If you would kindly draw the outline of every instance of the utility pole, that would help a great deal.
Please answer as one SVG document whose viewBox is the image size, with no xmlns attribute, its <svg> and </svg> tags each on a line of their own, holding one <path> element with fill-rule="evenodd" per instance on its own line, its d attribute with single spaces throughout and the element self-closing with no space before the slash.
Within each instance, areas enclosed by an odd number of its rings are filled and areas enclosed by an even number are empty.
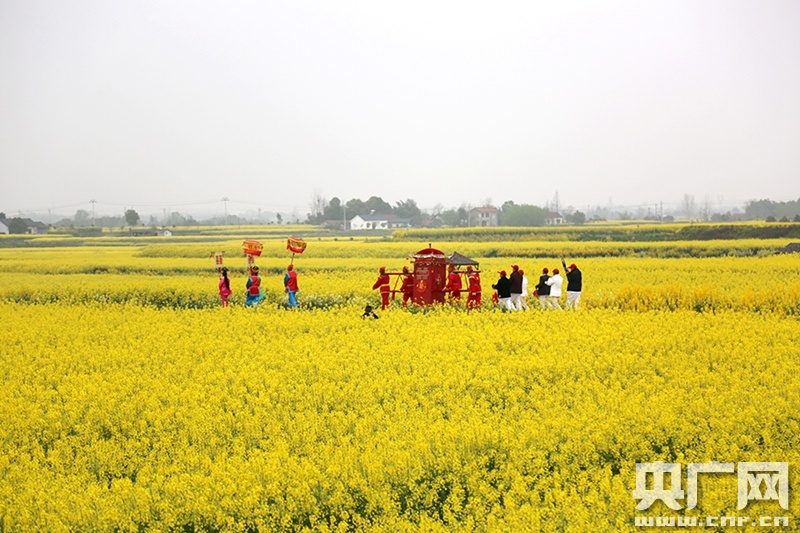
<svg viewBox="0 0 800 533">
<path fill-rule="evenodd" d="M 225 221 L 225 225 L 228 225 L 228 218 L 227 207 L 227 203 L 229 200 L 229 198 L 227 197 L 223 197 L 222 200 L 224 203 Z"/>
<path fill-rule="evenodd" d="M 343 231 L 347 231 L 347 227 L 346 208 L 346 204 L 342 204 L 343 206 Z"/>
<path fill-rule="evenodd" d="M 93 199 L 89 201 L 92 205 L 92 225 L 94 228 L 95 224 L 95 207 L 96 201 L 97 200 Z"/>
</svg>

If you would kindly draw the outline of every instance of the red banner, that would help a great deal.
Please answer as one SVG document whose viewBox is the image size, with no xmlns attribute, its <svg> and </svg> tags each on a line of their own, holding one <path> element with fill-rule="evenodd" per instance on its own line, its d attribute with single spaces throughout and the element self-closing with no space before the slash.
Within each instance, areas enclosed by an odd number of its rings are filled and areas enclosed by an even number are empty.
<svg viewBox="0 0 800 533">
<path fill-rule="evenodd" d="M 300 239 L 289 237 L 287 243 L 287 249 L 295 253 L 303 253 L 307 245 L 306 242 Z"/>
<path fill-rule="evenodd" d="M 263 246 L 259 241 L 255 240 L 245 240 L 242 245 L 244 253 L 249 256 L 260 256 L 263 248 Z"/>
</svg>

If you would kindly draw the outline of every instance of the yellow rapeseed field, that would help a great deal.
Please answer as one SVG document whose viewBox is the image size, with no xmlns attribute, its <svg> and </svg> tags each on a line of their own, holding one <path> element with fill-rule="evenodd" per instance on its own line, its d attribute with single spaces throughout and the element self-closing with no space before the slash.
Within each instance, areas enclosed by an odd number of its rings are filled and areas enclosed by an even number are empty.
<svg viewBox="0 0 800 533">
<path fill-rule="evenodd" d="M 547 243 L 446 243 L 438 247 L 475 257 L 483 269 L 484 310 L 471 312 L 447 306 L 422 310 L 380 309 L 378 321 L 359 318 L 365 304 L 379 301 L 371 287 L 380 265 L 399 270 L 422 245 L 379 241 L 319 241 L 294 259 L 300 278 L 299 310 L 285 309 L 281 277 L 290 257 L 276 240 L 259 261 L 267 298 L 259 308 L 244 308 L 244 262 L 236 241 L 197 244 L 0 249 L 0 531 L 647 531 L 635 525 L 636 516 L 749 517 L 738 530 L 761 530 L 749 518 L 786 517 L 788 530 L 798 529 L 794 491 L 785 510 L 775 500 L 751 501 L 746 509 L 737 509 L 737 474 L 704 474 L 695 509 L 670 510 L 661 501 L 644 511 L 636 510 L 636 464 L 659 461 L 682 464 L 684 490 L 689 463 L 786 462 L 792 492 L 798 486 L 800 453 L 800 269 L 796 256 L 769 254 L 699 258 L 601 254 L 602 244 L 588 244 L 596 253 L 549 249 Z M 562 251 L 584 271 L 583 307 L 579 312 L 555 311 L 503 312 L 488 304 L 497 270 L 519 263 L 533 281 L 542 267 L 559 267 Z M 224 249 L 234 291 L 229 309 L 220 307 L 211 252 Z"/>
</svg>

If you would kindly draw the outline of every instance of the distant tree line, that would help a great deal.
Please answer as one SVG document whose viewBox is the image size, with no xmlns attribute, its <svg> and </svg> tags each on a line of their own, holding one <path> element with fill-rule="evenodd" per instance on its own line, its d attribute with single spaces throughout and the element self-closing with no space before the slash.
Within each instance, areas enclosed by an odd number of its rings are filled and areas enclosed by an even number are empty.
<svg viewBox="0 0 800 533">
<path fill-rule="evenodd" d="M 470 225 L 469 216 L 472 206 L 464 204 L 457 208 L 446 209 L 440 204 L 424 212 L 413 199 L 400 200 L 393 205 L 376 195 L 364 200 L 355 197 L 343 203 L 337 196 L 327 200 L 316 193 L 312 198 L 311 209 L 303 222 L 296 214 L 285 217 L 279 213 L 273 214 L 276 223 L 341 224 L 358 215 L 392 215 L 409 220 L 412 227 L 466 227 Z M 557 192 L 554 200 L 543 207 L 506 201 L 499 208 L 499 225 L 515 227 L 545 226 L 550 212 L 558 212 L 569 224 L 580 225 L 590 221 L 621 219 L 642 219 L 672 223 L 674 216 L 649 208 L 635 212 L 616 212 L 600 207 L 583 212 L 559 205 Z M 189 215 L 173 211 L 161 217 L 150 216 L 146 223 L 135 209 L 127 209 L 122 215 L 94 217 L 88 210 L 78 209 L 74 216 L 52 223 L 53 227 L 79 228 L 94 227 L 118 228 L 133 227 L 145 224 L 152 226 L 242 225 L 263 224 L 261 213 L 251 219 L 237 215 L 219 215 L 199 221 Z M 685 195 L 675 213 L 689 218 L 713 222 L 729 222 L 739 220 L 763 220 L 771 222 L 800 222 L 800 200 L 779 202 L 766 199 L 747 202 L 744 210 L 738 209 L 724 213 L 714 213 L 709 199 L 697 205 L 692 195 Z M 28 228 L 21 217 L 7 219 L 4 212 L 0 216 L 7 221 L 10 233 L 25 233 Z M 491 200 L 486 200 L 480 207 L 491 207 Z"/>
<path fill-rule="evenodd" d="M 414 200 L 409 199 L 396 202 L 394 206 L 374 195 L 365 201 L 354 197 L 343 204 L 340 198 L 336 197 L 327 200 L 318 195 L 314 195 L 311 206 L 311 212 L 307 216 L 306 223 L 313 224 L 322 224 L 326 222 L 337 222 L 349 220 L 358 215 L 362 216 L 372 214 L 389 215 L 393 214 L 401 218 L 409 219 L 412 225 L 421 226 L 423 219 L 423 213 Z"/>
<path fill-rule="evenodd" d="M 423 212 L 412 198 L 391 205 L 380 197 L 373 196 L 365 201 L 354 197 L 343 204 L 340 198 L 334 197 L 329 200 L 315 194 L 311 203 L 311 212 L 307 214 L 306 224 L 341 223 L 358 215 L 363 216 L 372 214 L 383 215 L 394 215 L 400 218 L 408 219 L 412 227 L 465 227 L 469 225 L 469 213 L 472 207 L 464 204 L 458 208 L 445 209 L 440 205 L 427 212 Z M 516 204 L 512 201 L 505 201 L 499 209 L 499 224 L 506 226 L 542 226 L 546 224 L 549 209 L 529 204 Z M 569 223 L 582 224 L 586 222 L 586 214 L 570 209 L 564 216 Z M 487 201 L 481 207 L 489 207 L 491 202 Z"/>
<path fill-rule="evenodd" d="M 786 222 L 791 221 L 800 222 L 800 199 L 793 201 L 779 202 L 763 199 L 764 200 L 751 201 L 746 204 L 745 211 L 745 218 L 752 220 L 757 220 L 780 221 Z"/>
</svg>

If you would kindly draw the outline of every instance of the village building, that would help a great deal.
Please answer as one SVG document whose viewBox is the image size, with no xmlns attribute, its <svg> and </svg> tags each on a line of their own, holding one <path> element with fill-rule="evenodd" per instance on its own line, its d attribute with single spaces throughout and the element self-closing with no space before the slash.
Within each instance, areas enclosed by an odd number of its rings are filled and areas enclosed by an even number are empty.
<svg viewBox="0 0 800 533">
<path fill-rule="evenodd" d="M 41 222 L 33 220 L 29 218 L 19 218 L 25 226 L 24 234 L 47 234 L 49 229 L 47 225 Z M 5 218 L 0 220 L 0 234 L 10 234 L 14 218 Z"/>
<path fill-rule="evenodd" d="M 468 225 L 472 227 L 476 226 L 480 227 L 487 226 L 499 226 L 499 211 L 497 208 L 489 206 L 484 206 L 471 209 L 468 216 Z"/>
<path fill-rule="evenodd" d="M 564 216 L 557 212 L 546 210 L 545 213 L 545 221 L 546 225 L 561 225 L 566 223 L 566 220 Z"/>
<path fill-rule="evenodd" d="M 164 237 L 169 237 L 173 235 L 172 231 L 168 229 L 164 228 L 159 229 L 147 228 L 131 229 L 129 233 L 130 236 L 139 237 L 155 236 Z"/>
<path fill-rule="evenodd" d="M 393 214 L 373 214 L 369 215 L 357 215 L 349 221 L 350 230 L 388 230 L 404 228 L 411 228 L 410 219 L 405 218 L 401 218 Z"/>
</svg>

